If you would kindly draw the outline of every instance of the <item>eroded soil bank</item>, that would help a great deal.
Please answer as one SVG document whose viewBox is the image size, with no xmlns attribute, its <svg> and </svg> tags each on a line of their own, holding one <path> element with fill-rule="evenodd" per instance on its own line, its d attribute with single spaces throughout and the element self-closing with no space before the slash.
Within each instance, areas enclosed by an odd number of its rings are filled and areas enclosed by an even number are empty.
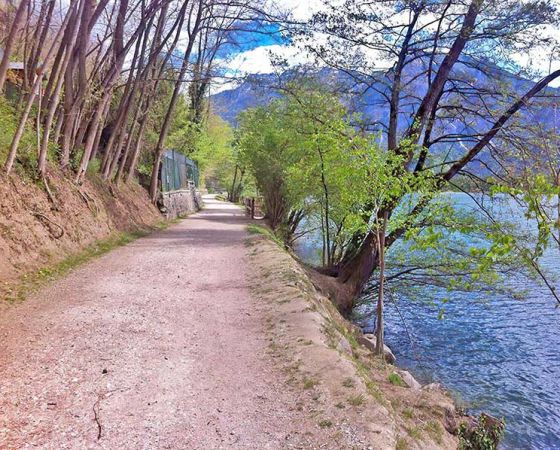
<svg viewBox="0 0 560 450">
<path fill-rule="evenodd" d="M 53 265 L 65 258 L 80 251 L 87 246 L 116 232 L 144 230 L 148 230 L 162 218 L 159 212 L 150 202 L 146 191 L 135 183 L 109 188 L 94 175 L 88 178 L 83 185 L 78 186 L 58 170 L 53 169 L 49 175 L 48 185 L 52 195 L 51 200 L 42 184 L 14 175 L 0 178 L 0 298 L 9 296 L 11 286 L 19 281 L 21 277 L 45 266 Z"/>
</svg>

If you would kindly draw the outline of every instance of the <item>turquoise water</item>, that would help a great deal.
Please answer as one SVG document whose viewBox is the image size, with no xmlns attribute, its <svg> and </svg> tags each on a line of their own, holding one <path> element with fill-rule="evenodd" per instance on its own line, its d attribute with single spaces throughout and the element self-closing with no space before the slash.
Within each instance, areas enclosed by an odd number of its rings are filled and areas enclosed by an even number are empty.
<svg viewBox="0 0 560 450">
<path fill-rule="evenodd" d="M 560 449 L 560 309 L 548 290 L 538 282 L 519 276 L 513 276 L 507 280 L 508 287 L 528 293 L 523 300 L 516 300 L 504 295 L 485 295 L 461 292 L 452 294 L 451 299 L 445 306 L 445 319 L 438 320 L 439 307 L 415 295 L 415 300 L 394 294 L 386 301 L 386 340 L 396 355 L 398 365 L 409 370 L 422 382 L 439 382 L 446 386 L 466 409 L 473 413 L 484 411 L 506 420 L 506 434 L 501 449 Z M 560 274 L 560 248 L 551 246 L 540 262 L 549 272 Z M 356 320 L 362 327 L 372 330 L 373 306 L 367 304 L 356 312 Z M 297 246 L 300 256 L 309 260 L 315 257 L 317 240 L 311 238 Z M 520 226 L 531 227 L 519 214 L 517 221 Z M 468 205 L 468 199 L 457 196 L 457 201 Z M 435 296 L 433 290 L 425 296 Z M 555 283 L 560 292 L 560 283 Z"/>
</svg>

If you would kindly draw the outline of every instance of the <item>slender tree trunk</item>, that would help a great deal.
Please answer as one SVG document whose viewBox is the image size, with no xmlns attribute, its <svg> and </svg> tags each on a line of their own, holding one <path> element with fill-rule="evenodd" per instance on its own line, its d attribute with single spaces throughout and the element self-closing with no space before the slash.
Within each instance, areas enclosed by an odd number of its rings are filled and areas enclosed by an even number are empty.
<svg viewBox="0 0 560 450">
<path fill-rule="evenodd" d="M 76 14 L 70 13 L 72 17 L 67 33 L 69 33 L 69 39 L 61 44 L 60 49 L 66 44 L 66 52 L 64 56 L 61 68 L 60 73 L 51 75 L 57 77 L 56 85 L 49 104 L 44 126 L 44 131 L 39 151 L 38 166 L 39 173 L 44 177 L 46 173 L 47 154 L 51 128 L 58 105 L 61 92 L 64 80 L 64 73 L 72 55 L 73 45 L 76 39 L 78 30 L 77 21 L 75 16 L 81 12 L 81 5 Z"/>
<path fill-rule="evenodd" d="M 28 120 L 32 105 L 34 102 L 37 92 L 41 89 L 41 85 L 45 69 L 49 63 L 58 42 L 63 35 L 68 24 L 72 11 L 68 11 L 60 28 L 50 46 L 44 61 L 35 78 L 31 91 L 28 96 L 26 104 L 17 129 L 12 141 L 8 156 L 4 166 L 4 171 L 9 174 L 14 164 L 19 144 L 24 131 L 27 120 Z"/>
<path fill-rule="evenodd" d="M 129 158 L 130 154 L 130 150 L 132 145 L 135 128 L 136 123 L 139 113 L 139 108 L 137 108 L 133 119 L 131 123 L 126 143 L 126 146 L 121 159 L 120 159 L 116 174 L 115 173 L 114 181 L 118 183 L 123 177 L 125 166 Z"/>
<path fill-rule="evenodd" d="M 386 210 L 383 215 L 383 220 L 381 229 L 379 233 L 378 242 L 379 266 L 379 285 L 376 318 L 376 353 L 379 355 L 384 355 L 384 317 L 383 313 L 384 307 L 384 293 L 385 271 L 385 237 L 387 225 L 388 215 Z"/>
<path fill-rule="evenodd" d="M 234 176 L 232 184 L 230 193 L 228 195 L 228 200 L 231 202 L 235 201 L 234 200 L 235 190 L 237 178 L 238 169 L 238 165 L 236 163 L 235 167 Z"/>
<path fill-rule="evenodd" d="M 114 34 L 113 46 L 114 60 L 103 83 L 104 92 L 101 100 L 93 116 L 90 126 L 91 127 L 88 133 L 81 162 L 75 178 L 75 183 L 81 183 L 88 167 L 98 129 L 104 116 L 105 110 L 112 97 L 115 82 L 122 69 L 127 50 L 124 45 L 124 28 L 128 4 L 128 0 L 120 0 Z M 131 43 L 133 43 L 135 38 L 131 37 Z"/>
<path fill-rule="evenodd" d="M 144 136 L 145 129 L 147 122 L 147 112 L 142 119 L 140 125 L 136 142 L 134 150 L 131 156 L 130 161 L 128 165 L 125 183 L 129 183 L 132 179 L 137 165 Z"/>
<path fill-rule="evenodd" d="M 112 89 L 105 93 L 99 105 L 98 104 L 91 122 L 84 147 L 84 152 L 74 181 L 78 184 L 82 183 L 90 160 L 98 130 L 106 107 L 112 95 Z"/>
<path fill-rule="evenodd" d="M 326 257 L 327 265 L 330 267 L 332 264 L 331 246 L 330 229 L 330 219 L 329 214 L 330 210 L 329 197 L 328 187 L 326 181 L 324 169 L 324 164 L 323 153 L 319 148 L 319 155 L 321 163 L 321 182 L 322 184 L 325 203 L 325 230 L 324 228 L 325 236 L 325 245 L 327 253 Z"/>
<path fill-rule="evenodd" d="M 34 37 L 36 39 L 31 56 L 25 67 L 25 72 L 28 74 L 30 85 L 38 68 L 41 63 L 41 55 L 44 44 L 47 40 L 48 33 L 51 25 L 52 16 L 55 4 L 55 0 L 48 0 L 48 3 L 43 3 L 45 10 L 42 9 L 38 26 L 37 31 Z"/>
<path fill-rule="evenodd" d="M 110 136 L 105 149 L 105 153 L 102 161 L 101 168 L 103 178 L 107 180 L 112 172 L 113 165 L 113 160 L 118 158 L 121 149 L 124 136 L 124 130 L 126 127 L 126 118 L 128 117 L 129 109 L 137 87 L 142 67 L 141 62 L 145 52 L 149 31 L 152 21 L 150 21 L 147 31 L 142 34 L 142 38 L 137 40 L 129 74 L 123 95 L 120 102 L 116 119 Z M 118 136 L 118 142 L 113 153 L 113 147 Z M 134 75 L 137 64 L 139 65 L 136 77 Z"/>
<path fill-rule="evenodd" d="M 32 90 L 29 95 L 17 128 L 12 140 L 8 156 L 4 165 L 4 170 L 6 174 L 10 173 L 13 167 L 17 153 L 18 147 L 24 132 L 27 121 L 33 104 L 35 99 L 35 92 L 39 89 L 43 76 L 42 72 L 41 74 L 36 76 L 35 82 L 33 83 Z"/>
<path fill-rule="evenodd" d="M 162 154 L 164 149 L 164 143 L 168 133 L 171 123 L 171 119 L 176 106 L 187 69 L 190 64 L 190 58 L 194 44 L 199 32 L 202 19 L 203 9 L 203 1 L 198 0 L 198 7 L 192 28 L 188 31 L 189 39 L 184 55 L 182 64 L 171 98 L 162 126 L 157 144 L 154 153 L 154 160 L 152 169 L 149 193 L 151 199 L 154 205 L 157 199 L 158 187 L 158 180 Z M 192 14 L 195 6 L 194 2 L 190 14 Z M 189 25 L 191 22 L 191 17 L 189 17 Z"/>
<path fill-rule="evenodd" d="M 61 130 L 63 123 L 63 110 L 62 106 L 59 106 L 58 109 L 57 115 L 56 124 L 53 135 L 53 142 L 58 143 L 59 141 Z"/>
<path fill-rule="evenodd" d="M 105 108 L 102 114 L 102 120 L 98 127 L 96 135 L 93 146 L 93 149 L 91 153 L 89 163 L 96 158 L 102 134 L 106 119 L 110 109 L 111 103 L 109 100 L 105 105 Z"/>
<path fill-rule="evenodd" d="M 239 182 L 238 182 L 234 196 L 234 202 L 237 203 L 240 199 L 241 192 L 242 188 L 242 186 L 245 170 L 240 170 L 240 175 Z"/>
<path fill-rule="evenodd" d="M 89 28 L 94 6 L 93 2 L 84 0 L 83 10 L 80 15 L 80 21 L 78 37 L 72 57 L 66 69 L 64 85 L 65 89 L 64 96 L 64 108 L 65 112 L 63 129 L 62 152 L 61 164 L 64 168 L 70 163 L 70 154 L 75 141 L 77 122 L 80 110 L 84 102 L 84 97 L 88 86 L 86 72 L 86 55 L 89 38 Z M 77 75 L 77 86 L 74 88 L 74 75 Z"/>
</svg>

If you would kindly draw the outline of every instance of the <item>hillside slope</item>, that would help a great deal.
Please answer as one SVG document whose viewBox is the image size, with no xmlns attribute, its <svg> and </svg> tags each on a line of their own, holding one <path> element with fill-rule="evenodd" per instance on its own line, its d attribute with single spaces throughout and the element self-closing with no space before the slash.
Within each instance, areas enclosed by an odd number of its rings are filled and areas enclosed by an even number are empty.
<svg viewBox="0 0 560 450">
<path fill-rule="evenodd" d="M 107 189 L 95 176 L 90 177 L 83 185 L 78 186 L 61 172 L 53 169 L 49 177 L 49 186 L 53 197 L 51 201 L 44 187 L 28 179 L 15 175 L 3 178 L 0 183 L 0 263 L 0 297 L 6 296 L 10 297 L 11 286 L 23 276 L 47 265 L 55 264 L 65 258 L 78 252 L 87 246 L 116 232 L 146 230 L 162 219 L 160 213 L 150 202 L 146 191 L 137 184 L 123 185 L 118 188 Z"/>
</svg>

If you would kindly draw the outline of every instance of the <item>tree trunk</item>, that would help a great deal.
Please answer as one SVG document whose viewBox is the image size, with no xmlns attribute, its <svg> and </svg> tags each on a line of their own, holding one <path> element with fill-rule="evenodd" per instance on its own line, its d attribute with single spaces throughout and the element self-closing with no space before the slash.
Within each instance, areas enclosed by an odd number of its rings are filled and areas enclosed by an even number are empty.
<svg viewBox="0 0 560 450">
<path fill-rule="evenodd" d="M 96 109 L 90 125 L 90 129 L 86 139 L 84 151 L 78 171 L 75 178 L 75 183 L 81 183 L 88 167 L 97 134 L 98 128 L 104 118 L 105 109 L 113 94 L 114 85 L 117 78 L 120 74 L 128 48 L 124 44 L 124 29 L 128 4 L 128 0 L 121 0 L 119 5 L 113 43 L 113 59 L 112 64 L 103 82 L 104 94 Z M 129 43 L 133 43 L 136 36 L 131 36 Z"/>
<path fill-rule="evenodd" d="M 73 49 L 73 45 L 77 36 L 77 21 L 75 16 L 80 14 L 81 10 L 81 5 L 76 14 L 71 12 L 72 17 L 67 31 L 69 39 L 61 43 L 60 48 L 66 45 L 66 52 L 64 55 L 62 65 L 59 73 L 53 73 L 52 76 L 57 78 L 53 93 L 48 108 L 44 126 L 44 130 L 39 152 L 38 165 L 39 173 L 44 177 L 46 173 L 47 153 L 50 134 L 52 125 L 58 105 L 64 79 L 64 74 L 71 57 Z"/>
<path fill-rule="evenodd" d="M 231 202 L 235 201 L 234 200 L 235 191 L 237 178 L 238 169 L 238 165 L 236 163 L 234 174 L 234 176 L 230 192 L 228 194 L 228 200 Z"/>
<path fill-rule="evenodd" d="M 152 169 L 149 193 L 151 199 L 154 205 L 157 199 L 159 170 L 164 147 L 164 143 L 168 133 L 174 111 L 176 106 L 187 69 L 190 64 L 190 58 L 196 37 L 199 31 L 202 17 L 202 4 L 200 4 L 196 16 L 195 22 L 192 30 L 189 34 L 189 41 L 185 51 L 182 64 L 171 98 L 162 126 L 157 144 L 154 153 L 154 160 Z"/>
<path fill-rule="evenodd" d="M 379 355 L 384 355 L 384 318 L 383 314 L 384 304 L 384 293 L 385 259 L 385 237 L 387 225 L 388 215 L 386 210 L 383 215 L 383 220 L 382 227 L 379 233 L 378 243 L 379 265 L 379 286 L 376 319 L 376 328 L 375 332 L 376 336 L 376 353 Z"/>
<path fill-rule="evenodd" d="M 36 72 L 41 62 L 41 55 L 44 44 L 47 40 L 47 36 L 51 25 L 52 16 L 55 4 L 55 0 L 49 0 L 48 3 L 43 2 L 39 19 L 37 26 L 36 32 L 34 35 L 34 40 L 32 51 L 24 69 L 28 78 L 29 84 L 32 84 Z"/>
<path fill-rule="evenodd" d="M 379 264 L 379 257 L 377 241 L 377 237 L 375 233 L 369 233 L 364 240 L 356 255 L 345 264 L 341 269 L 337 278 L 342 285 L 342 291 L 336 301 L 341 312 L 345 315 L 350 314 L 354 305 L 355 298 L 361 294 L 367 282 Z"/>
</svg>

